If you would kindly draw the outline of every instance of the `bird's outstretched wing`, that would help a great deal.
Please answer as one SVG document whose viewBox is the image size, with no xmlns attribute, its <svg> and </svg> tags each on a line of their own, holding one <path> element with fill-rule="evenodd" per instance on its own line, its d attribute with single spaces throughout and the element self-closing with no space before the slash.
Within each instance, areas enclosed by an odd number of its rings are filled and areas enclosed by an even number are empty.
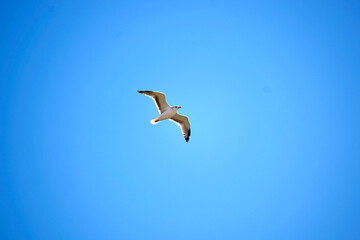
<svg viewBox="0 0 360 240">
<path fill-rule="evenodd" d="M 176 113 L 177 114 L 168 120 L 170 120 L 174 122 L 178 125 L 179 125 L 181 129 L 183 134 L 186 141 L 187 142 L 189 141 L 190 137 L 190 123 L 188 117 L 185 116 L 180 114 Z"/>
<path fill-rule="evenodd" d="M 160 92 L 152 91 L 137 91 L 140 93 L 147 96 L 151 97 L 154 101 L 158 109 L 159 113 L 160 114 L 164 112 L 165 111 L 170 108 L 169 104 L 167 103 L 165 94 Z"/>
</svg>

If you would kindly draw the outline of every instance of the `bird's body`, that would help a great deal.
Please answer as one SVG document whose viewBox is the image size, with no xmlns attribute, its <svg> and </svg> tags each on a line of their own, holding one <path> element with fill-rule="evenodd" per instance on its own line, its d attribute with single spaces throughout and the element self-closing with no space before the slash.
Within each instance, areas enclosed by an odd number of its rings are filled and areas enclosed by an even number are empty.
<svg viewBox="0 0 360 240">
<path fill-rule="evenodd" d="M 148 96 L 152 98 L 154 101 L 158 109 L 160 115 L 156 118 L 152 120 L 151 121 L 152 124 L 156 124 L 161 121 L 168 119 L 174 122 L 178 125 L 179 125 L 181 129 L 186 141 L 188 142 L 190 137 L 190 123 L 188 117 L 185 116 L 177 113 L 177 111 L 181 108 L 180 106 L 176 106 L 170 107 L 166 101 L 166 99 L 165 94 L 161 93 L 162 92 L 148 91 L 137 91 L 140 93 Z"/>
<path fill-rule="evenodd" d="M 164 120 L 169 119 L 176 115 L 179 108 L 174 107 L 170 107 L 170 108 L 166 110 L 162 113 L 156 118 L 152 120 L 151 121 L 152 124 L 156 124 L 161 121 Z"/>
</svg>

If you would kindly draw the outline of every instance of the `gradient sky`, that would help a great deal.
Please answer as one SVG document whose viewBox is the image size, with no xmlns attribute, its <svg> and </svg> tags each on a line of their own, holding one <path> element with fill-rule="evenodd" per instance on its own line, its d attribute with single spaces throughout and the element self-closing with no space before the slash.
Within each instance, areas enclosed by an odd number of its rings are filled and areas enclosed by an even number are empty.
<svg viewBox="0 0 360 240">
<path fill-rule="evenodd" d="M 107 239 L 251 240 L 274 239 L 357 239 L 360 234 L 360 1 L 84 1 L 35 1 L 1 1 L 0 6 L 1 32 L 0 47 L 0 239 L 8 240 Z M 152 126 L 149 121 L 158 115 L 151 98 L 139 94 L 136 90 L 154 90 L 166 93 L 169 105 L 181 105 L 180 113 L 189 116 L 192 127 L 190 142 L 186 143 L 178 126 L 168 120 Z"/>
</svg>

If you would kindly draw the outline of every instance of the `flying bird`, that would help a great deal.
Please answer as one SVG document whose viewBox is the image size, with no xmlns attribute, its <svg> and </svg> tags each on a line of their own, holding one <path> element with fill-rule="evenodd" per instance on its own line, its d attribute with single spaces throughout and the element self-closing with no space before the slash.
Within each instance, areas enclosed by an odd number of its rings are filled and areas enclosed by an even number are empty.
<svg viewBox="0 0 360 240">
<path fill-rule="evenodd" d="M 174 122 L 178 125 L 179 125 L 185 138 L 186 142 L 188 142 L 190 138 L 190 123 L 188 117 L 180 114 L 176 112 L 182 107 L 180 106 L 176 106 L 170 107 L 166 100 L 166 97 L 164 93 L 153 91 L 137 91 L 140 93 L 147 96 L 151 97 L 154 101 L 156 105 L 160 115 L 156 118 L 152 120 L 151 121 L 152 124 L 156 124 L 163 120 L 169 119 L 170 120 Z"/>
</svg>

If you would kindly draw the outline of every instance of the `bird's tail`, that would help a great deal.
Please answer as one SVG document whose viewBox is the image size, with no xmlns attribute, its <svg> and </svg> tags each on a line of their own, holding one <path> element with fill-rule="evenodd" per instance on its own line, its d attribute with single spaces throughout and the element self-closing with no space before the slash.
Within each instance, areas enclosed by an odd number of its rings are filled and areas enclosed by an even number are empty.
<svg viewBox="0 0 360 240">
<path fill-rule="evenodd" d="M 152 124 L 156 124 L 161 120 L 157 119 L 154 119 L 152 120 L 151 121 Z"/>
</svg>

